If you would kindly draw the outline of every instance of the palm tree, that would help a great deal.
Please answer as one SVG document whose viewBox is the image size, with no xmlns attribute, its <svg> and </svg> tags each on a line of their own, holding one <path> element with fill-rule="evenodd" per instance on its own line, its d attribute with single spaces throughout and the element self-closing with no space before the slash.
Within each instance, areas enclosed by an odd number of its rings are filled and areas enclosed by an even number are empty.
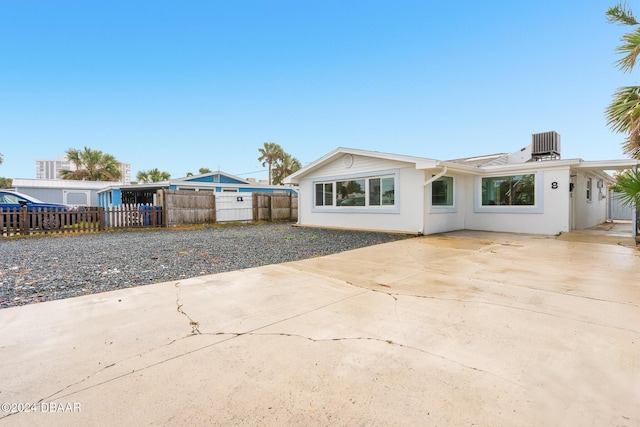
<svg viewBox="0 0 640 427">
<path fill-rule="evenodd" d="M 275 165 L 273 173 L 273 184 L 277 185 L 281 184 L 284 178 L 301 169 L 301 164 L 298 159 L 283 151 L 280 158 L 275 161 Z"/>
<path fill-rule="evenodd" d="M 613 100 L 606 110 L 607 123 L 616 133 L 626 133 L 627 137 L 623 144 L 623 151 L 633 158 L 640 159 L 640 86 L 626 86 L 618 89 L 613 96 Z M 635 18 L 631 9 L 627 8 L 625 3 L 619 3 L 606 12 L 608 22 L 612 23 L 634 27 L 636 28 L 622 37 L 622 43 L 615 51 L 624 55 L 616 64 L 624 72 L 632 72 L 640 51 L 640 24 Z"/>
<path fill-rule="evenodd" d="M 270 142 L 265 142 L 263 148 L 259 148 L 260 156 L 258 160 L 262 162 L 262 166 L 268 166 L 268 183 L 271 184 L 272 182 L 272 166 L 275 161 L 280 158 L 283 152 L 282 147 L 276 143 Z"/>
<path fill-rule="evenodd" d="M 204 174 L 213 172 L 208 168 L 204 168 L 204 167 L 199 169 L 199 174 Z"/>
<path fill-rule="evenodd" d="M 10 178 L 0 177 L 0 189 L 12 188 L 12 182 L 13 180 Z"/>
<path fill-rule="evenodd" d="M 640 206 L 640 171 L 636 169 L 637 170 L 628 170 L 616 176 L 616 183 L 612 188 L 619 194 L 618 199 L 625 205 L 636 207 Z"/>
<path fill-rule="evenodd" d="M 170 179 L 170 173 L 162 171 L 156 168 L 150 170 L 146 171 L 139 171 L 136 176 L 136 179 L 141 183 L 151 183 L 163 181 Z"/>
<path fill-rule="evenodd" d="M 614 95 L 612 103 L 606 109 L 607 124 L 617 133 L 625 133 L 628 135 L 622 145 L 624 152 L 633 158 L 640 159 L 640 86 L 625 86 L 618 89 Z"/>
<path fill-rule="evenodd" d="M 75 166 L 75 170 L 60 170 L 63 179 L 97 181 L 117 181 L 121 178 L 122 174 L 120 170 L 119 163 L 113 155 L 106 154 L 98 150 L 93 150 L 85 146 L 83 151 L 75 149 L 70 149 L 66 152 L 68 160 Z"/>
<path fill-rule="evenodd" d="M 136 175 L 136 179 L 138 183 L 146 183 L 150 182 L 150 178 L 148 172 L 146 171 L 138 171 Z"/>
</svg>

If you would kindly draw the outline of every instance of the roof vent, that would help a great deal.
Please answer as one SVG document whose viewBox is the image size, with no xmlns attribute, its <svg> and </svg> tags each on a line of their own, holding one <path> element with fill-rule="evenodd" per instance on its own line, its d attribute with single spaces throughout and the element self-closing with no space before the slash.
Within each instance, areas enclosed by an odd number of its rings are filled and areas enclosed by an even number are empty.
<svg viewBox="0 0 640 427">
<path fill-rule="evenodd" d="M 556 160 L 560 159 L 560 135 L 554 131 L 550 131 L 548 132 L 540 133 L 532 135 L 532 151 L 531 155 L 533 161 L 552 160 Z"/>
</svg>

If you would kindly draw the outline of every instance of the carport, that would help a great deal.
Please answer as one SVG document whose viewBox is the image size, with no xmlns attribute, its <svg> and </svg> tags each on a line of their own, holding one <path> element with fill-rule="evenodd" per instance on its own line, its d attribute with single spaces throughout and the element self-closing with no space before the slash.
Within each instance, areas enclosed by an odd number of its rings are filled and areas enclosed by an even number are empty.
<svg viewBox="0 0 640 427">
<path fill-rule="evenodd" d="M 631 210 L 630 217 L 623 220 L 611 217 L 615 201 L 613 192 L 608 189 L 616 182 L 611 175 L 615 172 L 620 172 L 630 169 L 638 168 L 639 161 L 634 159 L 584 162 L 571 168 L 571 195 L 570 206 L 571 232 L 583 235 L 590 235 L 594 239 L 597 235 L 612 237 L 631 237 L 636 243 L 640 235 L 637 209 L 626 207 Z M 606 199 L 604 217 L 606 221 L 597 226 L 584 229 L 576 230 L 576 217 L 582 209 L 588 208 L 591 203 L 596 203 L 599 198 Z M 602 179 L 594 183 L 590 181 L 587 188 L 577 187 L 576 177 L 585 172 L 591 172 Z M 581 191 L 586 191 L 588 200 L 587 205 L 580 203 Z"/>
</svg>

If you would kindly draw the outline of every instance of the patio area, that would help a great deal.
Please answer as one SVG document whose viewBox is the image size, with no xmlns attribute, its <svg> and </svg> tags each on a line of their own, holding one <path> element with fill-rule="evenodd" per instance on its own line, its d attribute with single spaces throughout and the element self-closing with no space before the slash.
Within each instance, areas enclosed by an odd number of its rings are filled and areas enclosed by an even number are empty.
<svg viewBox="0 0 640 427">
<path fill-rule="evenodd" d="M 636 242 L 633 233 L 633 222 L 625 220 L 615 220 L 610 222 L 606 222 L 597 226 L 588 229 L 580 230 L 574 230 L 568 233 L 562 233 L 557 239 L 567 241 L 576 241 L 607 244 L 613 244 L 630 247 L 636 247 Z"/>
</svg>

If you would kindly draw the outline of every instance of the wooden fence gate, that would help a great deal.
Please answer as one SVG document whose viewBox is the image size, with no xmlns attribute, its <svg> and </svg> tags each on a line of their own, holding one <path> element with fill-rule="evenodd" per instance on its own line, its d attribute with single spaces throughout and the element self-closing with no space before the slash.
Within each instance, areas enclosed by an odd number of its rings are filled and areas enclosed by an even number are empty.
<svg viewBox="0 0 640 427">
<path fill-rule="evenodd" d="M 298 196 L 294 194 L 268 193 L 253 193 L 253 219 L 257 221 L 297 221 L 298 213 Z"/>
</svg>

